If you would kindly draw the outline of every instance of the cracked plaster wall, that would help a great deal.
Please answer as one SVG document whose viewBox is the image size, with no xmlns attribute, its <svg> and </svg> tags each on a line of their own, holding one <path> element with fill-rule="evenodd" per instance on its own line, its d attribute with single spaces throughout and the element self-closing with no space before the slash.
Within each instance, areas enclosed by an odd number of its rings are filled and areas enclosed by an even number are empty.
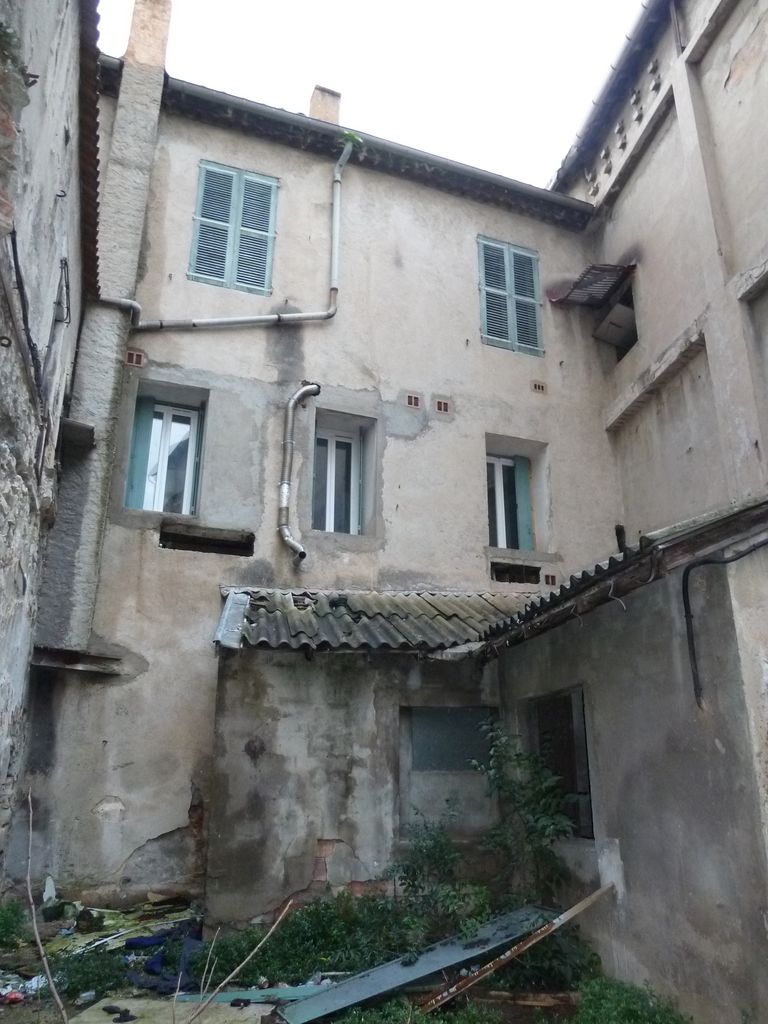
<svg viewBox="0 0 768 1024">
<path fill-rule="evenodd" d="M 273 912 L 286 897 L 308 898 L 331 887 L 375 885 L 392 857 L 399 834 L 400 708 L 411 706 L 498 705 L 495 663 L 482 670 L 473 662 L 445 666 L 400 655 L 316 655 L 310 662 L 298 653 L 245 652 L 220 660 L 212 778 L 206 904 L 210 922 L 241 922 Z M 451 773 L 452 791 L 447 783 L 428 812 L 439 817 L 442 800 L 474 793 L 475 772 L 468 771 L 466 781 Z"/>
</svg>

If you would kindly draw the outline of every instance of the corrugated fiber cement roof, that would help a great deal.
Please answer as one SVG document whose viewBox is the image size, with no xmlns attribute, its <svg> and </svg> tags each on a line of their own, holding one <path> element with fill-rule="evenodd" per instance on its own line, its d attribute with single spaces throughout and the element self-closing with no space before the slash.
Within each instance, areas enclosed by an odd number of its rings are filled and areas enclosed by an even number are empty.
<svg viewBox="0 0 768 1024">
<path fill-rule="evenodd" d="M 235 649 L 245 646 L 275 649 L 348 650 L 367 649 L 409 650 L 413 649 L 434 650 L 483 641 L 502 628 L 523 608 L 526 596 L 489 593 L 285 590 L 248 588 L 229 590 L 215 638 L 221 646 Z"/>
</svg>

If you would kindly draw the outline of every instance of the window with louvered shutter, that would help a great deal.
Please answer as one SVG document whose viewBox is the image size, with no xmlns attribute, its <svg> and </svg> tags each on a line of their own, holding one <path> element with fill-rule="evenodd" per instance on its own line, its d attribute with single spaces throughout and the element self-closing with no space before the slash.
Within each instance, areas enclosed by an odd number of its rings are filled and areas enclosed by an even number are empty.
<svg viewBox="0 0 768 1024">
<path fill-rule="evenodd" d="M 540 329 L 540 303 L 537 254 L 511 245 L 480 238 L 479 246 L 482 334 L 487 343 L 509 347 L 516 350 L 541 353 Z"/>
<path fill-rule="evenodd" d="M 275 179 L 203 162 L 201 166 L 193 245 L 189 274 L 192 279 L 262 293 L 270 292 L 277 183 Z"/>
</svg>

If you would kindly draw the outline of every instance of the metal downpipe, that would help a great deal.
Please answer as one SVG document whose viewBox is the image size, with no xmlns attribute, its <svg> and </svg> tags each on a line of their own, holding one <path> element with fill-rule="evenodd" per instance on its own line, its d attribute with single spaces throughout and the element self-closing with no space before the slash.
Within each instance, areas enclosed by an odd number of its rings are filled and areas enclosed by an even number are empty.
<svg viewBox="0 0 768 1024">
<path fill-rule="evenodd" d="M 298 567 L 308 554 L 303 546 L 293 537 L 289 523 L 289 506 L 291 489 L 294 446 L 294 427 L 296 406 L 306 398 L 312 396 L 317 396 L 321 390 L 320 384 L 304 382 L 300 388 L 290 397 L 286 405 L 282 446 L 283 453 L 278 505 L 278 532 L 282 540 L 295 554 L 293 562 Z"/>
</svg>

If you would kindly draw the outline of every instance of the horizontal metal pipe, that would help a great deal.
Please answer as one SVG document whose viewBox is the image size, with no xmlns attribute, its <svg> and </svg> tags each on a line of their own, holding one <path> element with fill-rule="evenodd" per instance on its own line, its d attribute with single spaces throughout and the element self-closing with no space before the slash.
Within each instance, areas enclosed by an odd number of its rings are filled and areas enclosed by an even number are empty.
<svg viewBox="0 0 768 1024">
<path fill-rule="evenodd" d="M 332 220 L 330 266 L 329 304 L 327 309 L 319 311 L 264 314 L 250 316 L 141 320 L 141 305 L 133 299 L 102 299 L 104 304 L 131 311 L 131 328 L 137 332 L 172 330 L 204 330 L 262 326 L 268 327 L 286 324 L 321 321 L 333 318 L 338 310 L 341 208 L 341 183 L 342 173 L 353 151 L 353 142 L 347 142 L 334 168 L 332 188 Z"/>
</svg>

